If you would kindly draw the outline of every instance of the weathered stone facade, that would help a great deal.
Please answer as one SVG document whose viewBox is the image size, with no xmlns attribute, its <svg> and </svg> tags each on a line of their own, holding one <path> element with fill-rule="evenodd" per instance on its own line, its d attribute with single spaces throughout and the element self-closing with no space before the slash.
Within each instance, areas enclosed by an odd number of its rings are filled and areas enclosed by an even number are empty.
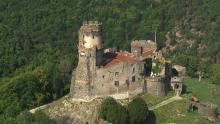
<svg viewBox="0 0 220 124">
<path fill-rule="evenodd" d="M 71 96 L 74 98 L 79 98 L 99 96 L 106 96 L 122 92 L 130 92 L 136 89 L 141 88 L 148 91 L 153 95 L 160 96 L 166 94 L 170 84 L 171 68 L 170 64 L 168 67 L 165 63 L 163 74 L 153 80 L 146 77 L 144 73 L 145 67 L 145 60 L 148 58 L 152 58 L 154 59 L 162 56 L 156 51 L 157 47 L 155 43 L 151 41 L 141 40 L 137 41 L 133 41 L 131 45 L 131 52 L 125 51 L 118 52 L 113 49 L 108 49 L 104 50 L 103 45 L 102 33 L 101 24 L 97 22 L 85 22 L 79 31 L 79 41 L 78 52 L 79 60 L 75 75 L 72 79 L 71 90 Z"/>
</svg>

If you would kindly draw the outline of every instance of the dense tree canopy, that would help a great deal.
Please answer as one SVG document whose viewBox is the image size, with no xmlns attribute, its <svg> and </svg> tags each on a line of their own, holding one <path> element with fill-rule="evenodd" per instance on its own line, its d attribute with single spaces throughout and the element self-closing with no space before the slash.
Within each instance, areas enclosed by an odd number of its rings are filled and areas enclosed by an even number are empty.
<svg viewBox="0 0 220 124">
<path fill-rule="evenodd" d="M 41 112 L 38 112 L 34 114 L 29 113 L 31 112 L 25 111 L 21 113 L 15 118 L 7 117 L 0 117 L 0 120 L 2 124 L 56 124 L 56 122 L 55 121 L 48 118 L 46 114 L 45 116 L 45 113 Z"/>
<path fill-rule="evenodd" d="M 128 107 L 129 119 L 129 124 L 146 124 L 148 123 L 148 119 L 149 113 L 147 105 L 143 99 L 139 97 L 138 97 L 134 99 L 129 103 L 127 109 Z"/>
<path fill-rule="evenodd" d="M 105 99 L 102 103 L 100 111 L 100 117 L 109 122 L 113 124 L 127 124 L 128 119 L 128 115 L 126 109 L 116 101 L 113 98 L 109 97 Z"/>
<path fill-rule="evenodd" d="M 0 0 L 0 94 L 0 115 L 5 115 L 13 116 L 17 115 L 26 108 L 31 108 L 49 102 L 62 96 L 68 93 L 72 70 L 74 69 L 77 63 L 77 31 L 84 20 L 96 20 L 103 23 L 103 31 L 105 46 L 117 46 L 123 49 L 129 50 L 130 42 L 136 39 L 149 39 L 154 40 L 154 32 L 157 31 L 157 36 L 158 50 L 166 46 L 165 39 L 165 35 L 170 31 L 172 44 L 177 43 L 177 39 L 175 35 L 177 28 L 181 31 L 183 41 L 192 39 L 196 42 L 190 47 L 184 43 L 178 43 L 181 44 L 176 50 L 170 52 L 166 56 L 173 59 L 175 63 L 186 66 L 189 75 L 196 76 L 197 71 L 202 71 L 210 65 L 214 63 L 219 65 L 220 57 L 220 38 L 219 40 L 220 21 L 219 8 L 220 4 L 219 0 L 116 0 L 37 0 Z M 203 49 L 197 49 L 202 43 Z M 6 104 L 10 101 L 11 104 Z M 206 65 L 204 67 L 199 65 Z"/>
</svg>

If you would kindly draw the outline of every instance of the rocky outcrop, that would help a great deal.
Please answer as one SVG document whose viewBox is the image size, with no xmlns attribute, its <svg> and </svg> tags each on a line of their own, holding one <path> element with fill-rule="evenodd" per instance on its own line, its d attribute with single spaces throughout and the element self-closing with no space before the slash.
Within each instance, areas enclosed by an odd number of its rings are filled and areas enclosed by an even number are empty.
<svg viewBox="0 0 220 124">
<path fill-rule="evenodd" d="M 80 99 L 72 99 L 68 97 L 67 98 L 61 101 L 57 102 L 49 107 L 47 113 L 50 117 L 56 120 L 57 120 L 58 124 L 109 124 L 109 123 L 99 118 L 99 110 L 103 99 L 95 99 L 91 101 L 84 101 Z"/>
</svg>

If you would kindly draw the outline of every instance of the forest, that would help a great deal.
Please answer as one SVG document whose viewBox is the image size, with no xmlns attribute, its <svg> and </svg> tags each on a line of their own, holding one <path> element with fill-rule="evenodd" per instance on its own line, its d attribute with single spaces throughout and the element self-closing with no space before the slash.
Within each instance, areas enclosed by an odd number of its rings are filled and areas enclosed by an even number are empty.
<svg viewBox="0 0 220 124">
<path fill-rule="evenodd" d="M 129 50 L 131 41 L 138 39 L 147 39 L 154 40 L 154 33 L 157 32 L 157 38 L 158 50 L 164 51 L 164 56 L 168 59 L 172 60 L 175 64 L 179 64 L 186 67 L 189 76 L 197 78 L 199 76 L 208 79 L 212 82 L 220 85 L 220 14 L 220 0 L 116 0 L 34 0 L 0 0 L 0 95 L 0 122 L 7 123 L 13 123 L 21 121 L 19 119 L 24 111 L 50 102 L 68 94 L 71 78 L 72 70 L 77 66 L 77 36 L 79 28 L 85 20 L 93 20 L 100 21 L 103 25 L 103 34 L 105 47 L 117 46 L 125 50 Z M 30 115 L 31 119 L 37 117 L 36 121 L 45 116 L 40 115 Z M 169 35 L 171 46 L 167 44 L 167 34 Z M 176 37 L 176 32 L 180 32 L 181 38 Z M 49 123 L 50 120 L 44 119 L 48 121 L 38 123 Z M 176 49 L 170 49 L 170 47 L 175 45 Z"/>
</svg>

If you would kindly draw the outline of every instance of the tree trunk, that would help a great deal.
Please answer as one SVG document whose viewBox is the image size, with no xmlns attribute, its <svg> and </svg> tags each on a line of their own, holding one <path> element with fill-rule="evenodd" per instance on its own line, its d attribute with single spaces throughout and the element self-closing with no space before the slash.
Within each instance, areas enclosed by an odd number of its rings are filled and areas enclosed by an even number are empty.
<svg viewBox="0 0 220 124">
<path fill-rule="evenodd" d="M 203 75 L 203 74 L 200 70 L 199 73 L 199 80 L 197 81 L 201 82 Z"/>
</svg>

